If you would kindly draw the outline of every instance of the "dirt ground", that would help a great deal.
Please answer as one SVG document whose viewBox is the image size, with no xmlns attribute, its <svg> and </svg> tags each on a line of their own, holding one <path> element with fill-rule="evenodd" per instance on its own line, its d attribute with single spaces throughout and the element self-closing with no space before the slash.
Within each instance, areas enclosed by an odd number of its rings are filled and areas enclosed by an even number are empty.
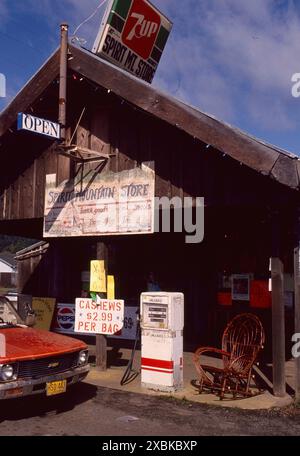
<svg viewBox="0 0 300 456">
<path fill-rule="evenodd" d="M 0 410 L 0 436 L 42 436 L 46 435 L 55 436 L 205 436 L 300 436 L 300 410 L 293 407 L 287 409 L 255 412 L 209 406 L 168 398 L 148 396 L 102 388 L 83 383 L 75 386 L 64 395 L 50 398 L 40 396 L 30 397 L 2 402 Z"/>
</svg>

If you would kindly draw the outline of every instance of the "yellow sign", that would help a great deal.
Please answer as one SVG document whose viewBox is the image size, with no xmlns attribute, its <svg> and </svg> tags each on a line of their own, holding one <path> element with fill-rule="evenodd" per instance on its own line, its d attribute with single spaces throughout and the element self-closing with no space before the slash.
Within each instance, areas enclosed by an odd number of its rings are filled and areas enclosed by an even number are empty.
<svg viewBox="0 0 300 456">
<path fill-rule="evenodd" d="M 54 298 L 41 298 L 33 297 L 32 302 L 32 307 L 36 314 L 36 321 L 35 328 L 45 330 L 50 330 L 53 315 L 55 307 L 56 301 Z"/>
<path fill-rule="evenodd" d="M 103 260 L 92 260 L 91 263 L 90 285 L 90 291 L 100 293 L 106 293 L 107 288 L 106 287 L 106 277 L 105 264 Z"/>
<path fill-rule="evenodd" d="M 115 283 L 114 276 L 108 275 L 107 278 L 107 299 L 110 300 L 115 300 Z"/>
</svg>

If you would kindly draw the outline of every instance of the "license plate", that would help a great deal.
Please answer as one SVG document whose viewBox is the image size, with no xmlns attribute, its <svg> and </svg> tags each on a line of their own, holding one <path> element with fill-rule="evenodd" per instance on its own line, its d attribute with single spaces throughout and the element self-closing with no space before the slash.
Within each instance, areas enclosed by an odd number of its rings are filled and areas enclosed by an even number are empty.
<svg viewBox="0 0 300 456">
<path fill-rule="evenodd" d="M 47 396 L 51 396 L 61 394 L 66 392 L 67 382 L 66 380 L 61 380 L 63 381 L 58 381 L 47 383 L 47 385 L 46 392 Z"/>
</svg>

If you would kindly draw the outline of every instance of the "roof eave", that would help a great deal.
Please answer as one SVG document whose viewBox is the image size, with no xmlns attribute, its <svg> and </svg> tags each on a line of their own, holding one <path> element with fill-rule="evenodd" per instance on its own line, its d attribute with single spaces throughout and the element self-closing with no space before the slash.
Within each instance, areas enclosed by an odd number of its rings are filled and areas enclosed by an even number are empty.
<svg viewBox="0 0 300 456">
<path fill-rule="evenodd" d="M 194 138 L 212 146 L 216 149 L 243 164 L 264 175 L 269 176 L 278 182 L 292 189 L 299 189 L 299 157 L 281 151 L 254 138 L 239 130 L 173 98 L 150 85 L 119 69 L 88 51 L 69 45 L 72 58 L 69 62 L 69 68 L 106 89 L 111 91 L 125 100 L 152 115 L 185 132 Z M 59 48 L 24 87 L 0 116 L 0 138 L 15 121 L 18 113 L 26 110 L 38 96 L 42 94 L 53 80 L 59 75 Z"/>
<path fill-rule="evenodd" d="M 0 113 L 0 137 L 6 132 L 17 119 L 17 114 L 26 110 L 32 103 L 36 99 L 40 96 L 59 74 L 59 49 L 57 49 L 43 65 L 26 84 L 19 92 L 7 107 Z"/>
</svg>

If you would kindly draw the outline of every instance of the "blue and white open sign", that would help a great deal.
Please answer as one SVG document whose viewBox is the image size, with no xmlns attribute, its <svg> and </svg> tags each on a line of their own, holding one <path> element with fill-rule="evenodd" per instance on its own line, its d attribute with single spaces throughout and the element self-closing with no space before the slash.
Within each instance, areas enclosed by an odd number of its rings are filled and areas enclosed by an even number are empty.
<svg viewBox="0 0 300 456">
<path fill-rule="evenodd" d="M 52 121 L 32 116 L 33 115 L 22 113 L 18 113 L 18 130 L 25 130 L 42 135 L 56 139 L 60 139 L 60 125 Z"/>
</svg>

